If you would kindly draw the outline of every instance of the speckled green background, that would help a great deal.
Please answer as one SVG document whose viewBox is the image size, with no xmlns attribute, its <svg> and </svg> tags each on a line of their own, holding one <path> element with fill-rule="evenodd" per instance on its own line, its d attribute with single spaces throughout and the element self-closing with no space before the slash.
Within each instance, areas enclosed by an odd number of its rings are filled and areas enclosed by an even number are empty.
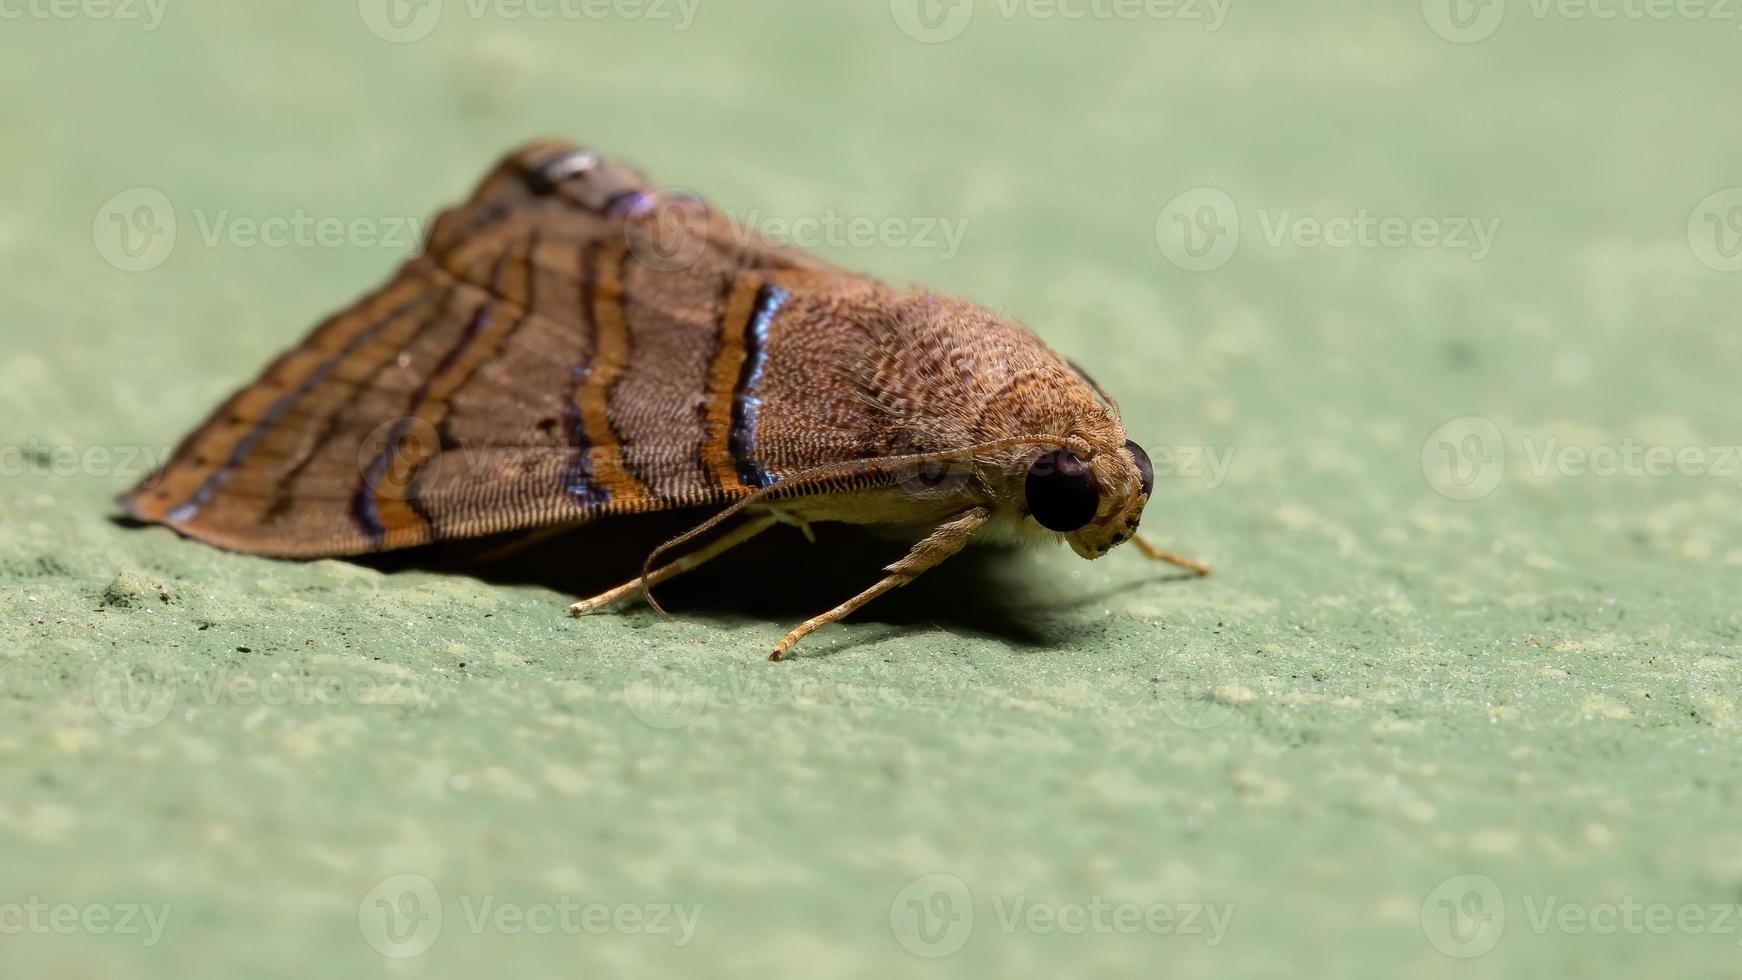
<svg viewBox="0 0 1742 980">
<path fill-rule="evenodd" d="M 99 16 L 104 4 L 11 0 L 0 28 L 0 726 L 0 976 L 1088 976 L 1742 976 L 1742 746 L 1736 713 L 1742 566 L 1739 274 L 1742 162 L 1742 38 L 1735 15 L 1595 18 L 1568 8 L 1496 0 L 1461 34 L 1438 1 L 1234 5 L 1216 31 L 1199 15 L 1069 18 L 983 0 L 959 37 L 924 44 L 900 30 L 889 1 L 702 0 L 686 30 L 651 14 L 536 21 L 451 0 L 427 37 L 385 41 L 350 2 L 169 0 L 154 24 Z M 789 531 L 667 594 L 678 616 L 565 617 L 573 596 L 635 561 L 654 529 L 560 543 L 532 567 L 298 565 L 243 558 L 112 522 L 111 496 L 279 348 L 384 275 L 406 251 L 356 239 L 265 247 L 213 228 L 294 215 L 391 224 L 457 199 L 500 151 L 537 134 L 583 139 L 746 216 L 968 221 L 961 251 L 836 241 L 822 250 L 844 264 L 961 293 L 1022 317 L 1100 378 L 1150 451 L 1208 448 L 1228 469 L 1165 473 L 1145 530 L 1218 566 L 1209 581 L 1181 580 L 1125 551 L 1089 565 L 1066 552 L 967 556 L 774 666 L 762 658 L 786 627 L 870 581 L 893 547 L 836 531 L 813 549 Z M 1366 214 L 1454 232 L 1453 217 L 1500 223 L 1491 250 L 1313 245 L 1311 220 Z M 696 933 L 522 929 L 478 911 L 701 906 Z M 1188 272 L 1157 239 L 1217 200 L 1238 212 L 1239 248 L 1219 268 Z M 174 249 L 129 256 L 117 235 L 145 203 L 143 229 L 175 224 Z M 1687 460 L 1669 473 L 1604 468 L 1605 450 Z M 1134 917 L 1231 907 L 1225 930 Z M 156 939 L 118 920 L 136 906 L 168 914 Z"/>
</svg>

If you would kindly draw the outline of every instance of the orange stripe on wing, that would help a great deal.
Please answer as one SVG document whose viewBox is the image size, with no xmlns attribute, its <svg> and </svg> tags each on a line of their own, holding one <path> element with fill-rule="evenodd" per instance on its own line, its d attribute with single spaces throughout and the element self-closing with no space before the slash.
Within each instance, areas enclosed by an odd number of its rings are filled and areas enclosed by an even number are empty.
<svg viewBox="0 0 1742 980">
<path fill-rule="evenodd" d="M 442 529 L 418 506 L 419 478 L 425 465 L 442 452 L 440 432 L 451 410 L 451 398 L 486 364 L 498 356 L 511 335 L 532 315 L 532 261 L 541 239 L 535 228 L 518 256 L 512 247 L 501 252 L 489 276 L 489 287 L 471 313 L 467 327 L 417 391 L 394 437 L 364 475 L 363 485 L 358 489 L 357 510 L 378 542 L 414 543 L 440 536 Z M 467 466 L 471 462 L 464 451 L 452 454 L 452 461 Z M 519 316 L 508 315 L 517 308 Z"/>
<path fill-rule="evenodd" d="M 630 334 L 623 306 L 625 295 L 623 272 L 630 253 L 626 240 L 619 240 L 600 250 L 593 296 L 595 343 L 590 369 L 575 397 L 589 451 L 589 483 L 607 491 L 612 499 L 621 502 L 649 496 L 648 488 L 628 470 L 622 454 L 622 441 L 610 419 L 609 408 L 611 390 L 629 364 Z"/>
<path fill-rule="evenodd" d="M 427 305 L 433 298 L 425 280 L 404 272 L 390 286 L 360 306 L 331 317 L 298 346 L 275 361 L 257 381 L 235 394 L 202 426 L 185 439 L 168 465 L 128 493 L 122 501 L 134 517 L 179 526 L 191 524 L 230 472 L 242 465 L 258 441 L 310 388 L 356 350 L 385 329 Z"/>
</svg>

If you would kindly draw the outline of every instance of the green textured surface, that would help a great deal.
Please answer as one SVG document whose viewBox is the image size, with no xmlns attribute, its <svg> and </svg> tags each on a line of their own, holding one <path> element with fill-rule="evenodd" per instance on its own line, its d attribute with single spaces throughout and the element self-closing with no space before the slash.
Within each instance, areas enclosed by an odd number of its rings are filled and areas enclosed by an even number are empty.
<svg viewBox="0 0 1742 980">
<path fill-rule="evenodd" d="M 1742 287 L 1704 216 L 1735 217 L 1742 175 L 1737 20 L 1593 16 L 1515 1 L 1491 37 L 1459 44 L 1435 34 L 1419 3 L 1233 6 L 1219 30 L 1181 20 L 1065 20 L 984 0 L 960 38 L 922 45 L 898 30 L 889 4 L 702 0 L 687 31 L 644 17 L 531 22 L 452 1 L 429 37 L 392 44 L 370 33 L 354 4 L 169 2 L 158 24 L 48 15 L 0 19 L 0 339 L 0 976 L 33 976 L 920 975 L 1742 976 L 1742 750 L 1737 714 L 1742 529 L 1736 405 Z M 786 627 L 871 578 L 890 548 L 831 533 L 813 550 L 791 532 L 669 594 L 678 618 L 563 615 L 602 552 L 632 564 L 631 547 L 577 538 L 520 585 L 449 570 L 254 561 L 112 522 L 111 496 L 279 348 L 388 272 L 405 250 L 350 242 L 265 248 L 211 230 L 233 218 L 421 219 L 460 196 L 502 150 L 535 134 L 582 139 L 747 216 L 968 221 L 960 252 L 840 243 L 823 250 L 842 264 L 967 295 L 1022 317 L 1116 392 L 1135 437 L 1150 447 L 1209 447 L 1230 463 L 1223 479 L 1165 474 L 1145 530 L 1218 565 L 1214 579 L 1183 582 L 1124 550 L 1091 565 L 1062 550 L 964 558 L 773 666 L 762 657 Z M 1364 212 L 1378 217 L 1499 221 L 1492 250 L 1270 244 L 1276 221 Z M 1240 248 L 1221 268 L 1185 272 L 1157 244 L 1170 201 L 1198 186 L 1222 189 L 1240 211 Z M 690 941 L 626 929 L 535 934 L 478 911 L 562 903 L 701 906 Z M 149 272 L 116 269 L 112 194 L 157 189 L 173 207 L 176 247 Z M 1104 901 L 1133 909 L 1232 906 L 1223 934 L 1150 931 L 1110 912 L 1076 935 L 1034 918 Z M 1690 474 L 1590 473 L 1565 447 L 1688 453 Z M 370 943 L 402 911 L 426 954 L 391 960 Z M 169 911 L 157 940 L 100 925 L 134 905 Z M 1487 931 L 1453 933 L 1445 902 L 1483 917 Z M 422 875 L 440 894 L 438 907 L 396 875 Z"/>
</svg>

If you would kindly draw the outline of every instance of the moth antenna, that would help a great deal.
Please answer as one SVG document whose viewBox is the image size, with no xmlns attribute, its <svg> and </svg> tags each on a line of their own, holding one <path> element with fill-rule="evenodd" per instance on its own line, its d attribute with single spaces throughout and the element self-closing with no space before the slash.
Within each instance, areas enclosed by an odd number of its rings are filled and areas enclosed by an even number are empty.
<svg viewBox="0 0 1742 980">
<path fill-rule="evenodd" d="M 1089 458 L 1093 453 L 1081 438 L 1037 435 L 996 440 L 955 450 L 848 461 L 802 470 L 741 498 L 695 527 L 665 542 L 650 552 L 644 560 L 639 579 L 641 598 L 660 615 L 670 615 L 652 596 L 649 581 L 651 571 L 660 557 L 710 531 L 747 508 L 777 494 L 803 489 L 805 485 L 843 476 L 862 476 L 921 464 L 952 461 L 986 452 L 1026 445 L 1043 445 L 1067 449 L 1083 458 Z"/>
</svg>

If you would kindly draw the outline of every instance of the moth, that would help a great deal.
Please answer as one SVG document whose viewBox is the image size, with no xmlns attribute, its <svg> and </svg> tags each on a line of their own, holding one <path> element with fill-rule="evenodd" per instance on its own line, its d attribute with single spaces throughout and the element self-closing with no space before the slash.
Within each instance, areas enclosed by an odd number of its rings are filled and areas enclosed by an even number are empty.
<svg viewBox="0 0 1742 980">
<path fill-rule="evenodd" d="M 1062 539 L 1089 560 L 1130 539 L 1147 555 L 1207 575 L 1207 566 L 1157 549 L 1135 534 L 1155 481 L 1147 453 L 1128 438 L 1115 401 L 1026 327 L 982 307 L 927 291 L 898 289 L 753 235 L 691 195 L 656 189 L 636 170 L 574 145 L 542 141 L 507 155 L 460 206 L 439 215 L 422 250 L 377 291 L 325 321 L 189 434 L 167 464 L 120 499 L 132 517 L 235 552 L 287 558 L 343 557 L 510 532 L 551 533 L 612 516 L 680 508 L 721 508 L 709 519 L 648 555 L 638 578 L 570 607 L 579 616 L 650 594 L 649 590 L 778 525 L 832 521 L 917 528 L 918 544 L 864 592 L 792 629 L 772 651 L 778 661 L 804 637 L 943 562 L 976 538 L 1026 542 Z"/>
</svg>

